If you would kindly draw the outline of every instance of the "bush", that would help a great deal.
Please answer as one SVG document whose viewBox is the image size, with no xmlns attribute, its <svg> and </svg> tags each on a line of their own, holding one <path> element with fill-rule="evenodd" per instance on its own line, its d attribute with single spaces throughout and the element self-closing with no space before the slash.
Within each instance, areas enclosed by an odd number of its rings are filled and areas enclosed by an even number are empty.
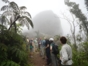
<svg viewBox="0 0 88 66">
<path fill-rule="evenodd" d="M 28 58 L 28 54 L 26 50 L 23 48 L 27 48 L 23 46 L 25 45 L 23 45 L 24 43 L 23 37 L 20 35 L 10 31 L 5 30 L 5 31 L 2 32 L 4 33 L 0 33 L 0 66 L 29 66 L 27 65 L 28 63 L 27 64 Z"/>
<path fill-rule="evenodd" d="M 88 42 L 83 43 L 83 46 L 82 47 L 84 48 L 80 49 L 80 51 L 75 50 L 75 48 L 73 48 L 73 66 L 88 66 L 88 53 L 87 55 L 88 51 L 87 52 L 88 48 Z"/>
</svg>

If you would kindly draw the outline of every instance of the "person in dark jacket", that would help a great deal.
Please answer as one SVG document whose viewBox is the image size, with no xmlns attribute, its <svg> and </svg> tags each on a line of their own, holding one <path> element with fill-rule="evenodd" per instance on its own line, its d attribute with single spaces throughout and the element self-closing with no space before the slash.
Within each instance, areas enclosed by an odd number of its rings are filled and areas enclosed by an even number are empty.
<svg viewBox="0 0 88 66">
<path fill-rule="evenodd" d="M 50 43 L 48 39 L 44 40 L 46 41 L 45 44 L 45 51 L 47 60 L 47 64 L 45 65 L 49 65 L 51 62 L 51 61 L 50 57 L 51 59 L 50 54 Z"/>
</svg>

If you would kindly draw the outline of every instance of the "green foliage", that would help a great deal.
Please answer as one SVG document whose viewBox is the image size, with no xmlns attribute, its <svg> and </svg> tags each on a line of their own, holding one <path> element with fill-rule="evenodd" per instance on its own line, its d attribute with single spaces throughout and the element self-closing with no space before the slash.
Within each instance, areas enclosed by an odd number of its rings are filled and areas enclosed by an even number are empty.
<svg viewBox="0 0 88 66">
<path fill-rule="evenodd" d="M 88 11 L 88 0 L 85 0 L 85 4 L 87 8 Z"/>
<path fill-rule="evenodd" d="M 1 66 L 20 66 L 20 65 L 10 60 L 6 60 L 8 61 L 3 61 L 0 65 Z"/>
<path fill-rule="evenodd" d="M 28 65 L 27 60 L 28 62 L 28 54 L 26 50 L 26 47 L 24 43 L 26 43 L 21 35 L 19 35 L 16 33 L 10 31 L 4 30 L 3 33 L 0 33 L 0 63 L 1 65 L 0 66 L 27 66 Z"/>
<path fill-rule="evenodd" d="M 58 41 L 60 39 L 60 35 L 55 35 L 54 37 L 55 41 Z"/>
<path fill-rule="evenodd" d="M 1 63 L 1 62 L 7 59 L 7 46 L 3 44 L 0 43 L 0 65 Z"/>
<path fill-rule="evenodd" d="M 81 51 L 76 51 L 73 47 L 73 66 L 88 66 L 88 42 L 85 42 L 82 47 L 83 48 L 79 50 Z"/>
</svg>

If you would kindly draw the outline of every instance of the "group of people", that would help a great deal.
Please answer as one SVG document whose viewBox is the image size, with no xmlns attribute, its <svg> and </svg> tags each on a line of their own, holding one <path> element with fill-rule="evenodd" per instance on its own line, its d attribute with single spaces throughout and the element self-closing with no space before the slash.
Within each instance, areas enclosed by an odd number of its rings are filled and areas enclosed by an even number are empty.
<svg viewBox="0 0 88 66">
<path fill-rule="evenodd" d="M 39 49 L 40 50 L 40 54 L 44 60 L 45 58 L 46 60 L 46 65 L 49 66 L 61 66 L 59 65 L 64 66 L 72 66 L 72 62 L 73 64 L 72 59 L 72 50 L 70 46 L 70 45 L 67 44 L 67 41 L 66 37 L 62 36 L 61 38 L 60 36 L 60 44 L 62 45 L 60 51 L 58 51 L 60 50 L 56 48 L 58 47 L 54 40 L 54 38 L 51 38 L 47 39 L 49 38 L 40 39 L 42 38 L 38 39 L 32 40 L 34 39 L 29 40 L 30 50 L 32 52 L 34 52 Z M 56 56 L 60 55 L 59 58 Z"/>
</svg>

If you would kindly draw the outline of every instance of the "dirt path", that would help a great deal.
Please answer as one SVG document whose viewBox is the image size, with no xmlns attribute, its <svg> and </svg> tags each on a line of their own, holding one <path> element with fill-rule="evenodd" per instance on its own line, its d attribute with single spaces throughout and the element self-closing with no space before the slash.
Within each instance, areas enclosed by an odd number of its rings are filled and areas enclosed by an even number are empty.
<svg viewBox="0 0 88 66">
<path fill-rule="evenodd" d="M 45 66 L 46 62 L 46 61 L 47 60 L 43 59 L 42 58 L 39 53 L 40 52 L 36 52 L 35 54 L 34 52 L 32 59 L 31 57 L 31 61 L 33 65 L 34 66 Z"/>
</svg>

